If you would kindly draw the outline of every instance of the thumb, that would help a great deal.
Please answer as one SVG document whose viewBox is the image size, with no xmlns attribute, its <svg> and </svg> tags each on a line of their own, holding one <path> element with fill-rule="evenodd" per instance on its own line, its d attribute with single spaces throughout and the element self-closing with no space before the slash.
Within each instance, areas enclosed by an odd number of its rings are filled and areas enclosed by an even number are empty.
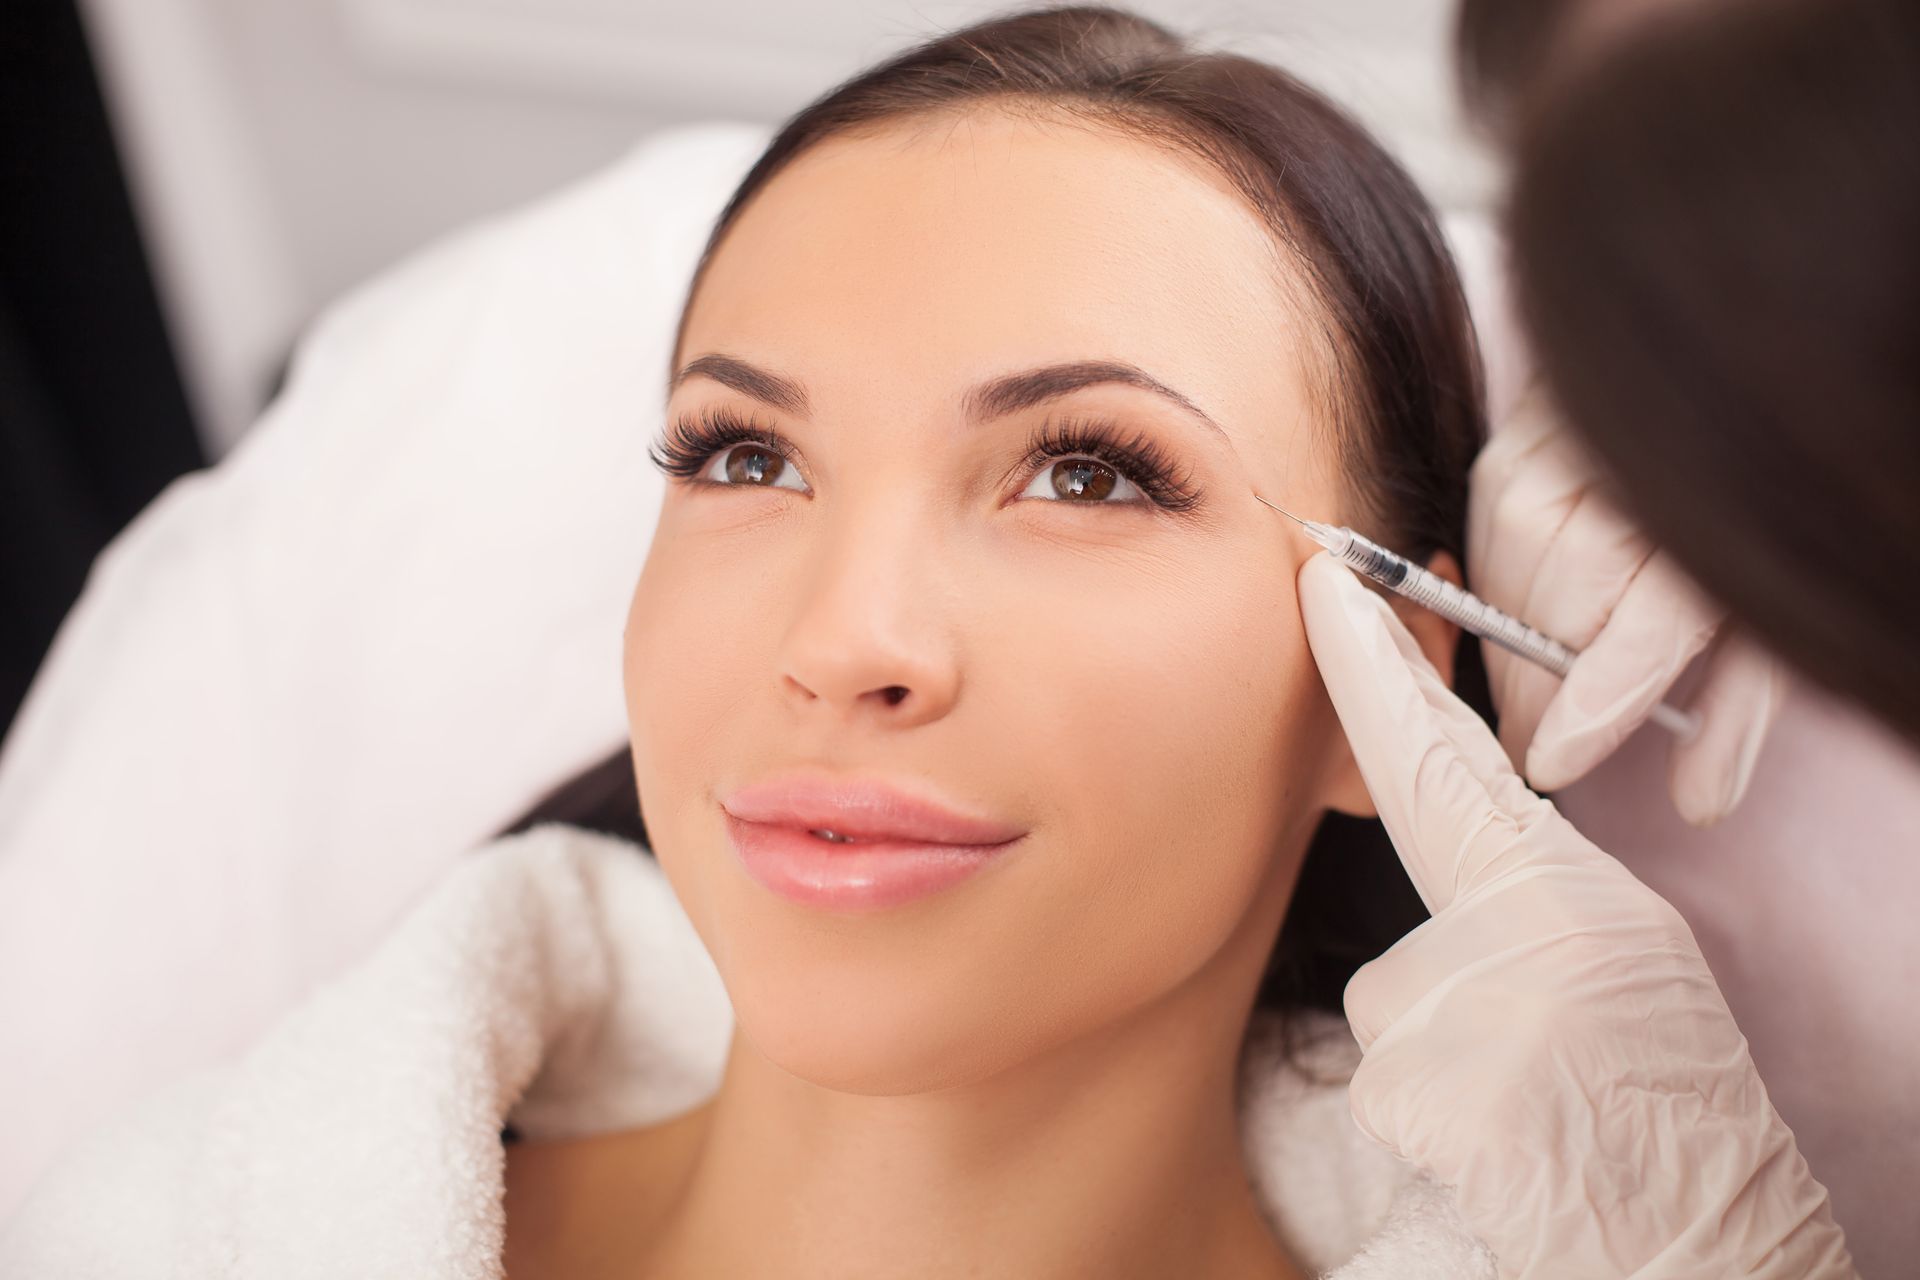
<svg viewBox="0 0 1920 1280">
<path fill-rule="evenodd" d="M 1613 752 L 1638 727 L 1717 632 L 1725 613 L 1701 595 L 1666 553 L 1654 553 L 1636 573 L 1594 639 L 1582 650 L 1541 718 L 1526 757 L 1526 775 L 1544 790 L 1552 791 L 1578 780 Z"/>
<path fill-rule="evenodd" d="M 1400 857 L 1429 911 L 1436 914 L 1462 893 L 1502 874 L 1519 855 L 1518 835 L 1552 809 L 1524 786 L 1486 723 L 1452 693 L 1384 600 L 1323 552 L 1309 559 L 1299 573 L 1299 596 L 1309 644 L 1365 782 Z"/>
<path fill-rule="evenodd" d="M 1701 717 L 1701 731 L 1691 739 L 1674 746 L 1670 774 L 1670 791 L 1676 807 L 1685 820 L 1696 827 L 1710 826 L 1730 813 L 1745 795 L 1760 751 L 1783 704 L 1787 687 L 1786 672 L 1777 659 L 1735 630 L 1723 635 L 1709 661 L 1704 683 L 1691 708 Z"/>
</svg>

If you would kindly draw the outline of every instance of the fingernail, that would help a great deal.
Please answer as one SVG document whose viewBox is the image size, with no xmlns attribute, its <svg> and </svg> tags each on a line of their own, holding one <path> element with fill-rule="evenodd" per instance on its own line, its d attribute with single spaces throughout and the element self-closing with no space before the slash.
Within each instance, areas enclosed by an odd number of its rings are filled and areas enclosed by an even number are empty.
<svg viewBox="0 0 1920 1280">
<path fill-rule="evenodd" d="M 1740 802 L 1749 786 L 1760 753 L 1770 730 L 1780 695 L 1778 680 L 1769 680 L 1766 684 L 1767 705 L 1765 713 L 1749 718 L 1736 755 L 1734 768 L 1727 779 L 1716 820 L 1729 814 Z"/>
</svg>

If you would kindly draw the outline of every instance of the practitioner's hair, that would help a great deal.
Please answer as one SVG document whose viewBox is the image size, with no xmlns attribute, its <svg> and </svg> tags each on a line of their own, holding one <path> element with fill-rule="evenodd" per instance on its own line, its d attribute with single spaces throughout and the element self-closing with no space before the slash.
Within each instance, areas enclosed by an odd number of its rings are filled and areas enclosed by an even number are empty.
<svg viewBox="0 0 1920 1280">
<path fill-rule="evenodd" d="M 1539 364 L 1565 416 L 1618 482 L 1620 503 L 1749 629 L 1800 670 L 1920 742 L 1920 365 L 1920 2 L 1910 0 L 1700 0 L 1647 15 L 1545 76 L 1509 76 L 1514 180 L 1508 216 L 1517 299 Z M 1519 9 L 1518 0 L 1483 0 L 1488 9 Z"/>
<path fill-rule="evenodd" d="M 1521 100 L 1545 67 L 1579 0 L 1460 0 L 1455 31 L 1456 72 L 1461 95 L 1476 121 L 1492 133 L 1505 134 L 1523 110 Z"/>
<path fill-rule="evenodd" d="M 1357 504 L 1352 520 L 1382 540 L 1422 559 L 1443 551 L 1463 560 L 1467 470 L 1485 434 L 1479 357 L 1464 298 L 1431 208 L 1399 165 L 1351 118 L 1283 71 L 1248 58 L 1195 51 L 1163 27 L 1112 8 L 1074 7 L 1018 13 L 933 39 L 839 86 L 789 120 L 748 174 L 715 225 L 692 288 L 743 209 L 785 166 L 820 140 L 879 128 L 907 118 L 985 106 L 1071 119 L 1153 140 L 1219 170 L 1262 217 L 1305 281 L 1304 300 L 1326 368 L 1319 370 L 1342 470 Z M 1338 1009 L 1348 977 L 1423 919 L 1425 912 L 1378 823 L 1330 815 L 1314 837 L 1259 1000 L 1264 1007 Z M 601 827 L 643 839 L 630 754 L 625 749 L 552 793 L 512 829 L 551 819 Z M 1487 705 L 1477 647 L 1463 638 L 1455 680 L 1471 702 Z"/>
</svg>

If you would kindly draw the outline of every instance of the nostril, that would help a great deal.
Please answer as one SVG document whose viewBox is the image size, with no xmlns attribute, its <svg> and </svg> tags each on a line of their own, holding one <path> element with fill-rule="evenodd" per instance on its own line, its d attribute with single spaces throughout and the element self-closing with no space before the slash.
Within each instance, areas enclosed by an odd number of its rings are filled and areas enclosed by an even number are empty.
<svg viewBox="0 0 1920 1280">
<path fill-rule="evenodd" d="M 896 705 L 908 695 L 907 687 L 895 685 L 887 687 L 881 691 L 890 706 Z"/>
</svg>

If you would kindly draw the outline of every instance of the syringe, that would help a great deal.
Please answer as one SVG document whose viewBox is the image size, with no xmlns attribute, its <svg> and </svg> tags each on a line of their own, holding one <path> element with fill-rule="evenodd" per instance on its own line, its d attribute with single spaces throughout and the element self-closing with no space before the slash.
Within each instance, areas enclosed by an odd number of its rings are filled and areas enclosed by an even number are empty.
<svg viewBox="0 0 1920 1280">
<path fill-rule="evenodd" d="M 1384 548 L 1350 528 L 1304 519 L 1254 494 L 1259 501 L 1300 524 L 1307 536 L 1351 569 L 1434 612 L 1472 634 L 1531 661 L 1564 678 L 1578 655 L 1577 651 L 1531 627 L 1415 563 Z M 1649 711 L 1649 719 L 1685 740 L 1699 730 L 1698 716 L 1662 702 Z"/>
</svg>

